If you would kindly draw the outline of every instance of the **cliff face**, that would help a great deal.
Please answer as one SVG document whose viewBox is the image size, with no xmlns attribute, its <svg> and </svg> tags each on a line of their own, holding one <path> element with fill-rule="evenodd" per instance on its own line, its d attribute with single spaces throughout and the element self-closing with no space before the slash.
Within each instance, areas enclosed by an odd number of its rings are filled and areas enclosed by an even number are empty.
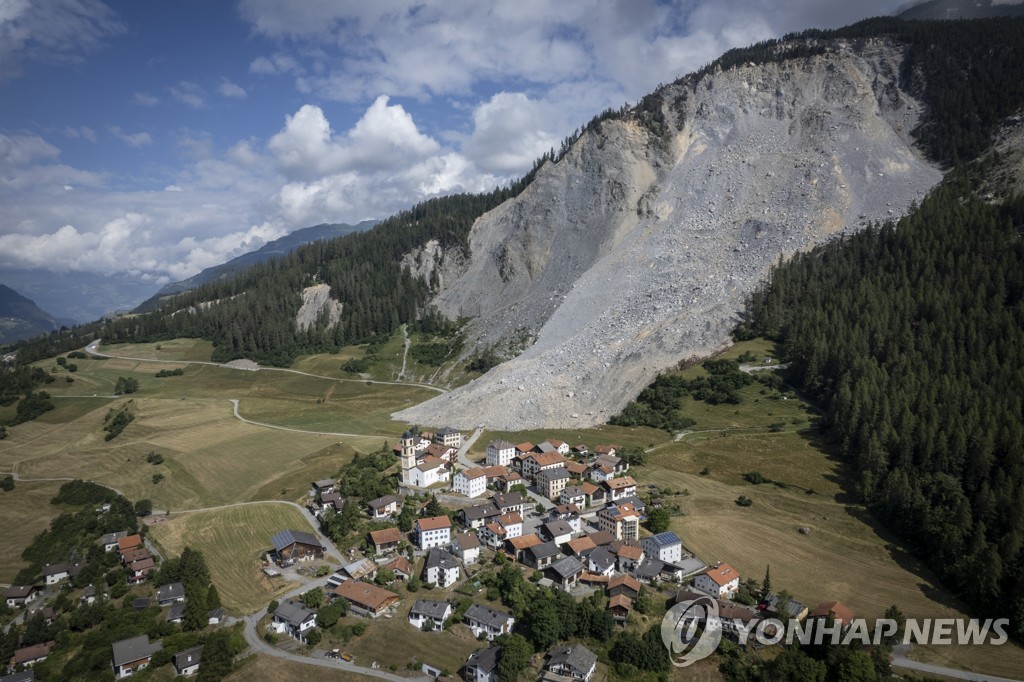
<svg viewBox="0 0 1024 682">
<path fill-rule="evenodd" d="M 833 44 L 829 54 L 720 71 L 679 82 L 659 90 L 663 127 L 657 135 L 633 120 L 607 120 L 584 134 L 558 163 L 545 165 L 525 192 L 479 219 L 470 234 L 471 260 L 446 277 L 435 303 L 447 316 L 475 316 L 470 335 L 481 345 L 529 332 L 537 341 L 518 356 L 458 390 L 395 414 L 397 419 L 469 428 L 481 423 L 496 429 L 585 426 L 607 421 L 659 373 L 684 358 L 707 355 L 725 347 L 746 298 L 780 256 L 801 250 L 872 221 L 899 216 L 942 178 L 912 145 L 910 133 L 921 117 L 921 106 L 898 85 L 904 48 L 883 40 Z"/>
</svg>

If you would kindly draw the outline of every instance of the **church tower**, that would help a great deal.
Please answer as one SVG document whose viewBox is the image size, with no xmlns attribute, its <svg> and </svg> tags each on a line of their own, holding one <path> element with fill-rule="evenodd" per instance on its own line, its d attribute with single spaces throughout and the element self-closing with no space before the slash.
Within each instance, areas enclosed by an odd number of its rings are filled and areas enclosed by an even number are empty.
<svg viewBox="0 0 1024 682">
<path fill-rule="evenodd" d="M 416 464 L 416 460 L 415 445 L 417 438 L 411 430 L 407 430 L 401 437 L 401 480 L 403 484 L 412 485 L 412 470 Z"/>
</svg>

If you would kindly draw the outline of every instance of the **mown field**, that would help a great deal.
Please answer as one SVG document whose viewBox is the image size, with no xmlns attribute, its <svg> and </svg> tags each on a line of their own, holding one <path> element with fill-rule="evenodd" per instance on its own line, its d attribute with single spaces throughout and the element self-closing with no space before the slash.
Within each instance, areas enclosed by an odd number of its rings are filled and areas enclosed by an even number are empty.
<svg viewBox="0 0 1024 682">
<path fill-rule="evenodd" d="M 240 667 L 228 676 L 224 678 L 225 682 L 309 682 L 309 680 L 322 680 L 326 682 L 348 682 L 353 680 L 369 682 L 378 678 L 324 667 L 300 663 L 267 655 L 260 654 L 247 659 Z"/>
<path fill-rule="evenodd" d="M 261 558 L 271 547 L 270 539 L 277 532 L 287 529 L 308 531 L 309 525 L 301 511 L 289 505 L 274 503 L 244 505 L 203 512 L 173 515 L 165 521 L 151 525 L 150 535 L 169 556 L 178 556 L 186 546 L 202 551 L 224 606 L 237 615 L 246 614 L 264 605 L 276 596 L 296 585 L 281 578 L 267 578 L 261 571 Z M 339 558 L 333 558 L 330 563 L 336 563 Z"/>
<path fill-rule="evenodd" d="M 12 491 L 0 491 L 0 516 L 3 520 L 4 540 L 0 545 L 0 583 L 10 583 L 19 571 L 28 564 L 21 559 L 21 554 L 35 536 L 47 528 L 52 520 L 64 510 L 49 503 L 56 494 L 62 482 L 27 482 L 18 481 Z"/>
</svg>

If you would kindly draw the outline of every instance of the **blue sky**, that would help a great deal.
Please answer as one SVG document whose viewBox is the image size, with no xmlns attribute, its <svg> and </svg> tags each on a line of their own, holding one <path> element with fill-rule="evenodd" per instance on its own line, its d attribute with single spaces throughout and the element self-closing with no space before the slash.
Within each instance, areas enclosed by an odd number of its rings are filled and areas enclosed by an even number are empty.
<svg viewBox="0 0 1024 682">
<path fill-rule="evenodd" d="M 0 0 L 0 268 L 47 268 L 57 272 L 123 273 L 155 286 L 187 277 L 303 226 L 383 217 L 436 194 L 489 189 L 527 171 L 534 159 L 601 110 L 637 100 L 652 89 L 710 61 L 726 49 L 811 26 L 836 26 L 897 9 L 894 1 L 625 0 L 407 1 L 268 0 L 202 1 Z"/>
</svg>

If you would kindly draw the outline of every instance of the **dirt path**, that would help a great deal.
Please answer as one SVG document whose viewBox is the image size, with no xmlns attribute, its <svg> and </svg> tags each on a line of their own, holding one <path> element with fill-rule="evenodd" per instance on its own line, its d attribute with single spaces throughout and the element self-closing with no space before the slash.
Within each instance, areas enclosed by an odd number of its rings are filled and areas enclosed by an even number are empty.
<svg viewBox="0 0 1024 682">
<path fill-rule="evenodd" d="M 251 425 L 290 432 L 317 435 L 323 435 L 349 437 L 370 438 L 389 438 L 394 434 L 361 434 L 334 432 L 327 432 L 307 430 L 293 428 L 258 422 L 242 417 L 239 413 L 239 399 L 229 399 L 233 406 L 233 414 L 238 420 Z"/>
<path fill-rule="evenodd" d="M 399 381 L 403 381 L 406 375 L 407 359 L 411 344 L 411 341 L 408 332 L 407 325 L 402 325 L 402 328 L 404 336 L 404 349 L 402 361 L 402 366 L 397 378 Z"/>
</svg>

